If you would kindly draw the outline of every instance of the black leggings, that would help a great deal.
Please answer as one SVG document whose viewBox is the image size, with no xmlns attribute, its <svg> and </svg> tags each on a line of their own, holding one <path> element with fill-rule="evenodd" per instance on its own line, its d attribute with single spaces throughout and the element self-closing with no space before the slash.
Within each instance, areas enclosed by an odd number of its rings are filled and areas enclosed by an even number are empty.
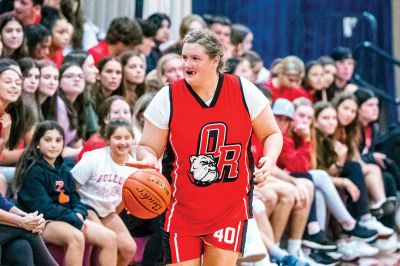
<svg viewBox="0 0 400 266">
<path fill-rule="evenodd" d="M 350 180 L 356 185 L 360 192 L 360 196 L 357 201 L 353 201 L 349 195 L 347 202 L 347 207 L 350 213 L 355 219 L 359 220 L 361 216 L 365 215 L 365 214 L 369 213 L 368 200 L 368 194 L 361 166 L 358 162 L 346 161 L 343 168 L 339 174 L 340 177 L 348 178 Z"/>
<path fill-rule="evenodd" d="M 400 171 L 399 167 L 396 162 L 390 159 L 391 158 L 386 158 L 385 161 L 386 169 L 382 169 L 382 172 L 390 177 L 390 178 L 394 180 L 388 182 L 392 183 L 393 181 L 396 186 L 392 188 L 386 188 L 386 184 L 385 187 L 386 194 L 389 198 L 389 196 L 396 196 L 396 187 L 399 192 L 400 190 Z"/>
<path fill-rule="evenodd" d="M 46 247 L 40 236 L 24 229 L 4 225 L 0 225 L 0 244 L 2 247 L 2 265 L 39 265 L 48 266 L 58 265 L 49 252 Z"/>
<path fill-rule="evenodd" d="M 316 207 L 315 194 L 315 190 L 314 188 L 313 195 L 313 201 L 312 201 L 309 214 L 307 224 L 311 222 L 313 222 L 317 221 Z M 313 180 L 312 175 L 307 172 L 293 172 L 289 174 L 297 178 L 305 178 L 313 182 L 314 184 Z"/>
</svg>

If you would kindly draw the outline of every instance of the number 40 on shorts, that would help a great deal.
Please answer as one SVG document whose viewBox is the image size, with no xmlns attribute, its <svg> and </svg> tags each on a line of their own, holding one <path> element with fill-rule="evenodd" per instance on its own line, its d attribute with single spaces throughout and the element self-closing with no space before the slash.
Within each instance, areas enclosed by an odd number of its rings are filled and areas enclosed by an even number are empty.
<svg viewBox="0 0 400 266">
<path fill-rule="evenodd" d="M 227 244 L 232 244 L 235 240 L 236 233 L 236 229 L 231 227 L 227 227 L 214 232 L 213 236 L 217 239 L 218 239 L 218 242 L 223 242 Z"/>
</svg>

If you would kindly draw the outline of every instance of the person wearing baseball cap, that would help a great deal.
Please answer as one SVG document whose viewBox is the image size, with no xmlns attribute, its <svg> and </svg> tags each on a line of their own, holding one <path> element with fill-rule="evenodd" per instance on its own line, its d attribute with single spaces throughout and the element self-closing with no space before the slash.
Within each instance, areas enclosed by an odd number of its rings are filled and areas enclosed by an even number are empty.
<svg viewBox="0 0 400 266">
<path fill-rule="evenodd" d="M 290 101 L 284 98 L 279 98 L 274 102 L 273 106 L 272 111 L 274 115 L 280 129 L 283 133 L 287 132 L 289 128 L 289 126 L 293 118 L 295 108 L 294 104 Z"/>
</svg>

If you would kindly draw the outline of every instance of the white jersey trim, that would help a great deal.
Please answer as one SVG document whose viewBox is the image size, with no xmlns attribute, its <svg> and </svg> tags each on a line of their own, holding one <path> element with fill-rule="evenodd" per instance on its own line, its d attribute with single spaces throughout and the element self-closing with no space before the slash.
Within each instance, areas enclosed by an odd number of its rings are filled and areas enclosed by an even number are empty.
<svg viewBox="0 0 400 266">
<path fill-rule="evenodd" d="M 144 117 L 154 125 L 159 128 L 165 130 L 169 130 L 169 124 L 171 108 L 170 107 L 170 103 L 169 86 L 165 86 L 157 93 L 149 105 L 144 113 Z M 269 103 L 268 99 L 264 96 L 262 92 L 251 82 L 244 78 L 240 77 L 242 85 L 245 102 L 248 108 L 251 120 L 253 121 L 266 107 Z"/>
</svg>

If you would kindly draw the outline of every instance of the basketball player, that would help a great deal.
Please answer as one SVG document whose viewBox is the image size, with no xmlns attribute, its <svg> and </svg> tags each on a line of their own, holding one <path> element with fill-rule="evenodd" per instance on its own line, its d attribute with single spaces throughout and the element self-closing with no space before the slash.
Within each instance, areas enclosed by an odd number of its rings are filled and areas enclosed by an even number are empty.
<svg viewBox="0 0 400 266">
<path fill-rule="evenodd" d="M 244 246 L 247 220 L 251 217 L 252 182 L 262 185 L 269 174 L 279 154 L 282 144 L 282 137 L 266 98 L 251 82 L 233 75 L 224 74 L 223 47 L 214 34 L 204 29 L 190 32 L 183 41 L 182 59 L 184 78 L 161 90 L 155 97 L 144 114 L 145 120 L 144 132 L 137 151 L 137 156 L 141 164 L 156 167 L 157 161 L 164 152 L 163 163 L 163 174 L 169 178 L 172 190 L 172 199 L 165 217 L 164 238 L 166 261 L 169 265 L 234 265 Z M 264 155 L 255 165 L 259 168 L 254 169 L 250 149 L 252 130 L 263 143 Z"/>
</svg>

